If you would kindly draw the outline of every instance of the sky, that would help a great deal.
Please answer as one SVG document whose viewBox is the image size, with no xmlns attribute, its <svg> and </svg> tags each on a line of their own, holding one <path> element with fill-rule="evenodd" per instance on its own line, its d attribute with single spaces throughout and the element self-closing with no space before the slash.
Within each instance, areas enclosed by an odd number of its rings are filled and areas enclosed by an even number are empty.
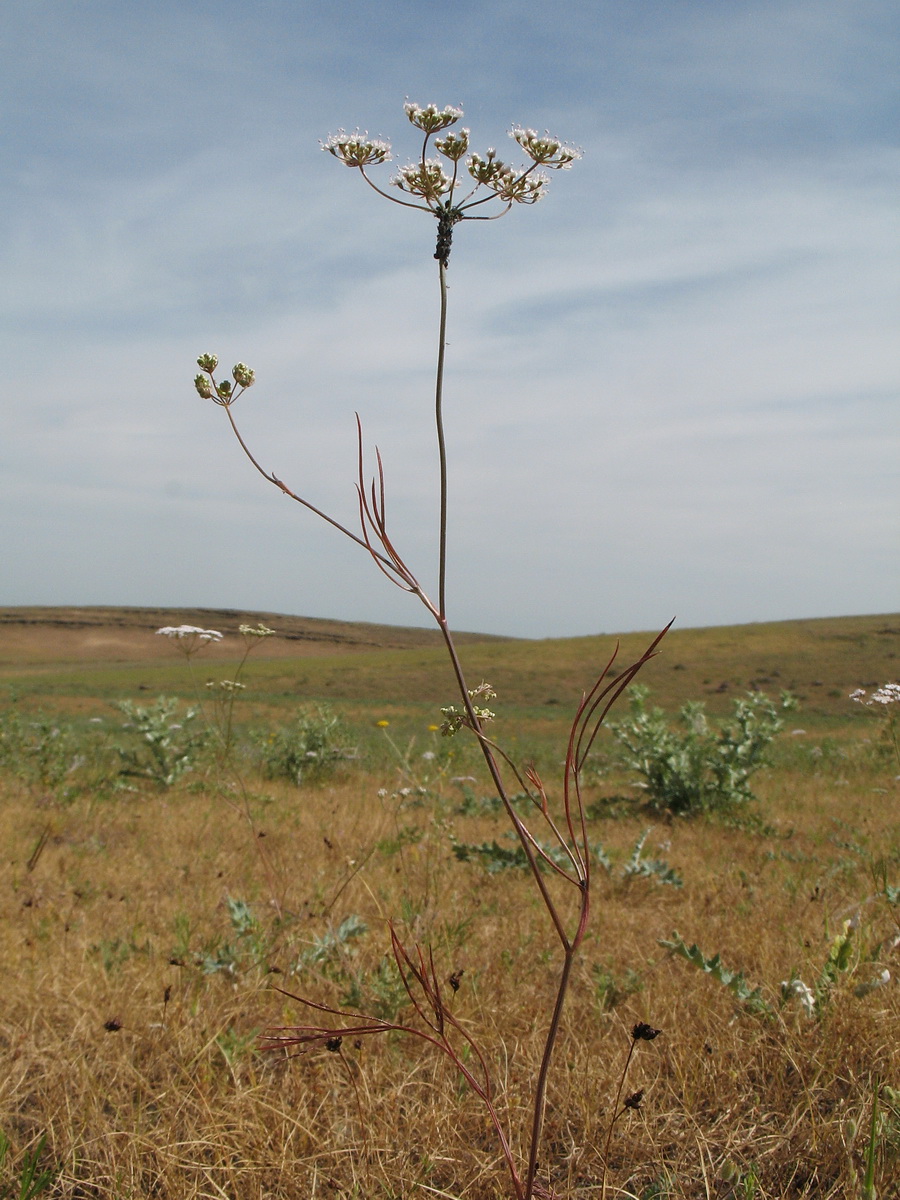
<svg viewBox="0 0 900 1200">
<path fill-rule="evenodd" d="M 372 170 L 382 187 L 420 149 L 403 101 L 462 106 L 473 149 L 525 162 L 508 132 L 515 125 L 549 131 L 584 151 L 572 170 L 553 173 L 546 198 L 493 221 L 457 226 L 451 261 L 445 411 L 449 463 L 448 614 L 453 628 L 531 637 L 739 623 L 900 610 L 900 72 L 900 8 L 891 0 L 580 0 L 554 5 L 499 0 L 330 0 L 153 0 L 5 0 L 1 48 L 0 405 L 0 605 L 137 605 L 226 608 L 406 625 L 430 623 L 416 599 L 393 588 L 357 546 L 268 485 L 242 456 L 222 411 L 192 388 L 199 353 L 253 366 L 258 382 L 233 407 L 241 432 L 259 461 L 317 507 L 356 529 L 356 422 L 383 456 L 391 537 L 430 595 L 435 593 L 438 501 L 433 396 L 439 294 L 432 217 L 386 201 L 319 145 L 331 132 L 360 129 L 391 141 L 395 160 Z"/>
</svg>

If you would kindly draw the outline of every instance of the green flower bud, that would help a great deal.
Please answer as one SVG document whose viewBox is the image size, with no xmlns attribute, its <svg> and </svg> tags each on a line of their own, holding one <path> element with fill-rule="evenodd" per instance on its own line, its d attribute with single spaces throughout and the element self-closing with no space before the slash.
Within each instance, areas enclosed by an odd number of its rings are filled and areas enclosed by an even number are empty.
<svg viewBox="0 0 900 1200">
<path fill-rule="evenodd" d="M 232 394 L 232 385 L 231 381 L 226 380 L 216 384 L 216 391 L 219 398 L 223 400 L 228 400 Z"/>
<path fill-rule="evenodd" d="M 203 354 L 197 360 L 197 364 L 203 371 L 210 372 L 214 371 L 218 364 L 218 359 L 216 355 L 212 354 Z"/>
<path fill-rule="evenodd" d="M 208 376 L 203 374 L 198 374 L 194 379 L 194 385 L 199 395 L 204 399 L 210 399 L 213 395 L 213 386 L 212 382 Z"/>
<path fill-rule="evenodd" d="M 255 372 L 248 366 L 245 363 L 239 362 L 233 368 L 232 374 L 235 381 L 238 385 L 244 388 L 250 387 L 255 381 Z"/>
</svg>

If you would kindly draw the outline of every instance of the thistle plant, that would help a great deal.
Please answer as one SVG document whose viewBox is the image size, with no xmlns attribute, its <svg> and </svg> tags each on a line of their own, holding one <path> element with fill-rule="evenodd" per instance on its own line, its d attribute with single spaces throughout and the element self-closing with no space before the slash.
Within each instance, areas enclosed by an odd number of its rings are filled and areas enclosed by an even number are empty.
<svg viewBox="0 0 900 1200">
<path fill-rule="evenodd" d="M 638 660 L 608 679 L 616 651 L 576 706 L 566 749 L 559 795 L 554 799 L 533 766 L 517 764 L 490 734 L 495 693 L 490 684 L 468 685 L 450 626 L 447 601 L 448 464 L 442 412 L 448 312 L 447 276 L 455 229 L 467 221 L 499 219 L 518 205 L 531 205 L 543 198 L 550 180 L 546 172 L 569 169 L 581 153 L 550 134 L 516 126 L 509 133 L 528 163 L 513 167 L 499 158 L 496 150 L 471 151 L 469 130 L 458 126 L 462 109 L 405 103 L 404 110 L 419 138 L 416 155 L 382 186 L 372 174 L 393 158 L 391 144 L 363 133 L 339 131 L 322 142 L 322 149 L 359 175 L 378 196 L 431 217 L 437 222 L 434 257 L 438 265 L 439 304 L 434 410 L 439 498 L 436 593 L 431 596 L 391 535 L 387 517 L 385 470 L 376 447 L 374 477 L 367 477 L 362 423 L 357 415 L 357 528 L 353 530 L 259 464 L 243 438 L 234 419 L 235 404 L 256 381 L 255 372 L 242 361 L 235 365 L 229 379 L 217 379 L 218 357 L 205 353 L 197 361 L 196 391 L 222 408 L 246 456 L 265 479 L 362 549 L 387 579 L 421 603 L 440 629 L 455 687 L 455 700 L 442 709 L 441 733 L 447 738 L 466 733 L 475 740 L 545 910 L 560 953 L 555 1001 L 546 1019 L 540 1063 L 534 1079 L 529 1127 L 521 1156 L 515 1148 L 520 1138 L 507 1125 L 488 1059 L 465 1024 L 453 1015 L 453 999 L 460 986 L 459 977 L 438 966 L 430 947 L 404 943 L 395 925 L 390 926 L 391 949 L 407 1000 L 407 1017 L 392 1020 L 346 1011 L 285 992 L 329 1021 L 271 1030 L 266 1040 L 273 1047 L 321 1046 L 333 1051 L 344 1037 L 361 1038 L 394 1030 L 418 1039 L 446 1055 L 487 1110 L 516 1200 L 553 1196 L 549 1181 L 537 1177 L 549 1072 L 576 959 L 589 924 L 592 888 L 592 849 L 588 841 L 581 775 L 605 716 L 656 649 L 665 629 Z"/>
</svg>

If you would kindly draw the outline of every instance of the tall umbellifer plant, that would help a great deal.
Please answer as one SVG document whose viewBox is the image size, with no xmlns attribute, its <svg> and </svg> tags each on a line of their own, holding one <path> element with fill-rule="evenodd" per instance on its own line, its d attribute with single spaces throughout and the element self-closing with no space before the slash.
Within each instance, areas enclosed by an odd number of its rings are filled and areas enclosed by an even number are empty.
<svg viewBox="0 0 900 1200">
<path fill-rule="evenodd" d="M 614 702 L 657 648 L 661 633 L 636 662 L 608 678 L 615 653 L 577 706 L 567 745 L 560 796 L 554 802 L 533 766 L 518 766 L 486 731 L 494 715 L 486 705 L 495 696 L 488 684 L 469 686 L 451 632 L 446 599 L 448 471 L 443 412 L 448 297 L 447 277 L 454 230 L 465 221 L 498 219 L 519 204 L 533 204 L 543 197 L 549 180 L 544 171 L 568 169 L 581 153 L 546 133 L 515 127 L 510 134 L 530 164 L 512 168 L 491 148 L 483 155 L 469 150 L 469 130 L 455 127 L 464 113 L 457 107 L 404 105 L 410 124 L 422 134 L 420 153 L 388 182 L 394 193 L 375 183 L 369 171 L 391 160 L 391 145 L 359 132 L 335 134 L 322 143 L 322 149 L 353 170 L 380 196 L 433 217 L 437 223 L 436 258 L 440 298 L 434 403 L 440 500 L 436 600 L 426 593 L 418 575 L 391 536 L 387 523 L 385 471 L 377 448 L 374 477 L 367 480 L 362 425 L 357 416 L 357 532 L 347 527 L 259 465 L 235 424 L 234 404 L 255 381 L 255 372 L 242 362 L 234 366 L 231 380 L 216 381 L 217 357 L 207 354 L 198 358 L 197 392 L 222 407 L 245 454 L 266 480 L 365 550 L 376 567 L 399 588 L 411 594 L 423 605 L 442 632 L 458 700 L 443 709 L 442 733 L 451 737 L 465 730 L 477 740 L 494 787 L 524 853 L 561 954 L 555 1000 L 547 1019 L 542 1056 L 534 1083 L 530 1130 L 522 1157 L 515 1152 L 486 1056 L 453 1013 L 452 1000 L 459 978 L 452 974 L 446 989 L 430 948 L 404 943 L 394 926 L 390 931 L 392 952 L 409 1000 L 408 1020 L 395 1022 L 350 1013 L 288 993 L 295 1000 L 329 1018 L 329 1024 L 310 1024 L 270 1030 L 269 1044 L 287 1047 L 319 1043 L 336 1050 L 343 1036 L 358 1038 L 395 1030 L 420 1039 L 446 1055 L 486 1107 L 508 1170 L 515 1200 L 552 1196 L 549 1185 L 536 1177 L 549 1071 L 575 961 L 589 924 L 592 875 L 581 786 L 582 769 L 602 723 Z M 523 817 L 510 798 L 524 790 L 533 804 Z"/>
</svg>

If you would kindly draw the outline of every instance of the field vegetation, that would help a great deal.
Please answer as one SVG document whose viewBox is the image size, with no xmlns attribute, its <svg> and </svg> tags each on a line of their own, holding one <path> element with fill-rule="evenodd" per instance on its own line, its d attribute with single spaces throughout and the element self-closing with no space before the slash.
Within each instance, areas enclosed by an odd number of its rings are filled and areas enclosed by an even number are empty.
<svg viewBox="0 0 900 1200">
<path fill-rule="evenodd" d="M 409 1021 L 410 1002 L 390 953 L 389 919 L 408 943 L 432 944 L 436 971 L 456 1019 L 479 1034 L 514 1138 L 527 1138 L 532 1085 L 556 985 L 545 911 L 520 861 L 476 745 L 438 732 L 453 686 L 437 634 L 258 614 L 148 610 L 0 610 L 0 945 L 5 1000 L 0 1010 L 0 1197 L 274 1200 L 438 1196 L 499 1200 L 510 1192 L 486 1113 L 448 1061 L 402 1033 L 272 1049 L 260 1035 L 311 1019 L 292 994 L 394 1024 Z M 611 731 L 598 738 L 586 775 L 589 842 L 597 871 L 590 928 L 576 966 L 548 1097 L 539 1186 L 562 1200 L 608 1197 L 900 1198 L 900 831 L 897 764 L 881 710 L 848 697 L 899 677 L 900 615 L 671 631 L 640 678 L 674 730 L 679 707 L 700 700 L 714 729 L 743 697 L 791 693 L 797 701 L 740 801 L 682 814 L 654 800 Z M 460 636 L 467 675 L 494 685 L 497 737 L 548 775 L 557 767 L 576 697 L 608 659 L 615 637 L 536 641 Z M 186 662 L 155 629 L 188 620 L 225 634 Z M 241 623 L 262 621 L 277 632 L 252 647 L 235 690 Z M 647 634 L 621 636 L 623 664 L 645 649 Z"/>
</svg>

